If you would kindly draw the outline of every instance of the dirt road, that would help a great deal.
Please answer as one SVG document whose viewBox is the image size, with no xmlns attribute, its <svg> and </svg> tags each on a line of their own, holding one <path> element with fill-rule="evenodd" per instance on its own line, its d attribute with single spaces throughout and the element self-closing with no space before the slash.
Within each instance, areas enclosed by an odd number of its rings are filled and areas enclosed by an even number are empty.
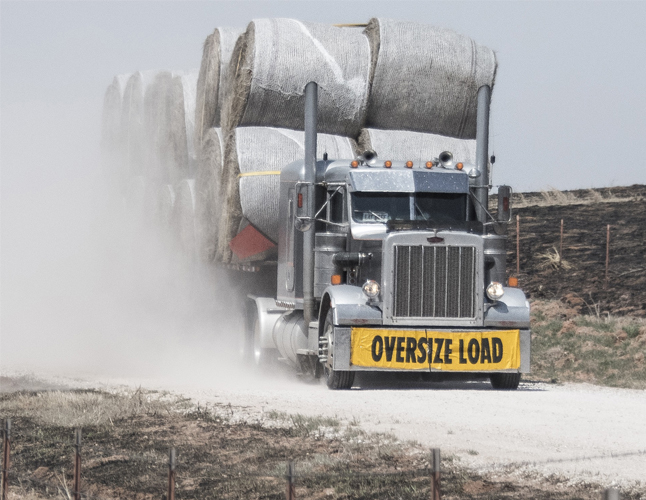
<svg viewBox="0 0 646 500">
<path fill-rule="evenodd" d="M 237 377 L 232 375 L 212 382 L 182 384 L 176 381 L 130 379 L 74 380 L 75 384 L 108 388 L 124 384 L 178 392 L 204 403 L 232 405 L 232 412 L 242 419 L 250 421 L 261 420 L 264 412 L 272 411 L 329 416 L 348 421 L 358 421 L 365 430 L 392 433 L 404 440 L 415 440 L 424 445 L 441 448 L 443 453 L 457 456 L 462 464 L 472 467 L 479 472 L 535 472 L 543 475 L 558 474 L 576 481 L 586 481 L 627 486 L 646 483 L 646 395 L 644 391 L 608 388 L 582 384 L 556 385 L 524 381 L 516 392 L 493 391 L 487 382 L 430 384 L 398 382 L 386 379 L 372 385 L 358 379 L 358 386 L 349 391 L 330 391 L 322 384 L 307 384 L 281 375 L 278 379 Z"/>
</svg>

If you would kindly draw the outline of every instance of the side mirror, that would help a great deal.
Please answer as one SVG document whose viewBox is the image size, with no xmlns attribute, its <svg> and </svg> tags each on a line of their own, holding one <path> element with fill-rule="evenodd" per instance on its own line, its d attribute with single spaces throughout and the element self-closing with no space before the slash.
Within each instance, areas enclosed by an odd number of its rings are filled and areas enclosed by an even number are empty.
<svg viewBox="0 0 646 500">
<path fill-rule="evenodd" d="M 503 185 L 498 187 L 498 201 L 497 220 L 493 223 L 494 232 L 499 235 L 504 235 L 507 231 L 507 226 L 511 219 L 511 197 L 512 191 L 510 187 Z"/>
<path fill-rule="evenodd" d="M 511 222 L 511 199 L 512 191 L 510 186 L 503 185 L 498 187 L 498 201 L 497 222 L 504 224 Z"/>
<path fill-rule="evenodd" d="M 305 232 L 309 230 L 312 226 L 312 219 L 305 217 L 296 217 L 294 221 L 294 226 L 298 231 Z"/>
</svg>

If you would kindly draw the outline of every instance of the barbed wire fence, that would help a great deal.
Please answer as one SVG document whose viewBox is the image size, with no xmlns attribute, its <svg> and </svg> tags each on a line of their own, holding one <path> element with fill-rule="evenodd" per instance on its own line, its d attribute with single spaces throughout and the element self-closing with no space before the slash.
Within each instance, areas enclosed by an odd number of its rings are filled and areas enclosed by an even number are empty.
<svg viewBox="0 0 646 500">
<path fill-rule="evenodd" d="M 297 472 L 295 461 L 289 460 L 283 463 L 284 474 L 273 471 L 241 471 L 234 468 L 221 467 L 209 467 L 209 470 L 219 476 L 191 476 L 190 480 L 230 481 L 243 476 L 259 479 L 271 479 L 284 481 L 286 500 L 297 500 L 296 487 L 297 483 L 309 479 L 323 479 L 332 482 L 342 479 L 369 479 L 393 477 L 428 480 L 429 500 L 441 500 L 441 466 L 440 449 L 431 449 L 430 467 L 395 471 L 365 472 Z M 178 455 L 175 447 L 170 448 L 166 459 L 161 457 L 159 452 L 147 454 L 129 453 L 125 455 L 114 449 L 94 444 L 92 448 L 92 455 L 104 455 L 104 457 L 92 460 L 97 464 L 112 462 L 116 460 L 147 464 L 156 467 L 160 473 L 160 487 L 165 480 L 165 500 L 175 500 L 177 479 L 185 467 L 178 460 Z M 58 483 L 54 485 L 59 493 L 71 500 L 110 500 L 106 497 L 94 494 L 82 489 L 83 447 L 82 429 L 78 428 L 74 430 L 74 439 L 67 440 L 47 439 L 46 443 L 70 448 L 73 455 L 72 482 L 68 484 L 65 471 L 61 468 L 60 475 L 54 472 L 54 478 Z M 2 471 L 1 500 L 8 500 L 9 488 L 11 480 L 11 449 L 16 433 L 12 429 L 12 421 L 8 418 L 3 421 L 2 434 Z M 503 467 L 529 467 L 554 463 L 575 462 L 646 455 L 646 449 L 630 452 L 605 454 L 538 461 L 527 461 L 507 463 Z M 47 491 L 53 487 L 52 482 L 31 475 L 29 482 L 35 486 L 39 486 Z M 620 490 L 609 487 L 602 494 L 602 500 L 621 500 Z M 21 433 L 21 438 L 32 438 L 36 441 L 42 441 L 42 436 L 35 433 Z M 163 468 L 167 469 L 166 479 L 163 473 Z M 93 462 L 88 461 L 86 467 Z"/>
</svg>

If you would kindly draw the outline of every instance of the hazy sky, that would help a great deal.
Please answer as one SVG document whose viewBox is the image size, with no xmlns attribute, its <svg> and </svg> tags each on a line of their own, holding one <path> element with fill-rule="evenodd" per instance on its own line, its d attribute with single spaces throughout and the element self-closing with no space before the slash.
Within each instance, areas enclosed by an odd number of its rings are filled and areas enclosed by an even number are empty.
<svg viewBox="0 0 646 500">
<path fill-rule="evenodd" d="M 85 2 L 9 2 L 1 1 L 1 85 L 3 193 L 19 187 L 28 172 L 29 182 L 56 182 L 83 169 L 94 169 L 103 92 L 115 74 L 141 69 L 189 69 L 199 67 L 203 39 L 217 26 L 244 26 L 254 17 L 281 16 L 328 23 L 362 23 L 374 16 L 408 19 L 452 28 L 497 51 L 499 67 L 494 93 L 492 146 L 497 158 L 494 183 L 508 183 L 520 190 L 583 188 L 646 183 L 646 171 L 641 163 L 646 153 L 646 2 L 517 2 L 343 1 Z"/>
</svg>

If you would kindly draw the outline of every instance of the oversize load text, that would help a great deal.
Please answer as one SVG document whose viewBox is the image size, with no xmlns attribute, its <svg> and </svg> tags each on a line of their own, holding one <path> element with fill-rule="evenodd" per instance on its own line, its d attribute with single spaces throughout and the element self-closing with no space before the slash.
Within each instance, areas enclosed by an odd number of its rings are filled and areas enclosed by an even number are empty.
<svg viewBox="0 0 646 500">
<path fill-rule="evenodd" d="M 477 371 L 515 369 L 520 368 L 520 343 L 518 330 L 475 332 L 442 332 L 426 330 L 397 330 L 362 328 L 352 328 L 352 342 L 351 363 L 356 366 L 404 369 L 433 369 L 447 371 Z"/>
</svg>

